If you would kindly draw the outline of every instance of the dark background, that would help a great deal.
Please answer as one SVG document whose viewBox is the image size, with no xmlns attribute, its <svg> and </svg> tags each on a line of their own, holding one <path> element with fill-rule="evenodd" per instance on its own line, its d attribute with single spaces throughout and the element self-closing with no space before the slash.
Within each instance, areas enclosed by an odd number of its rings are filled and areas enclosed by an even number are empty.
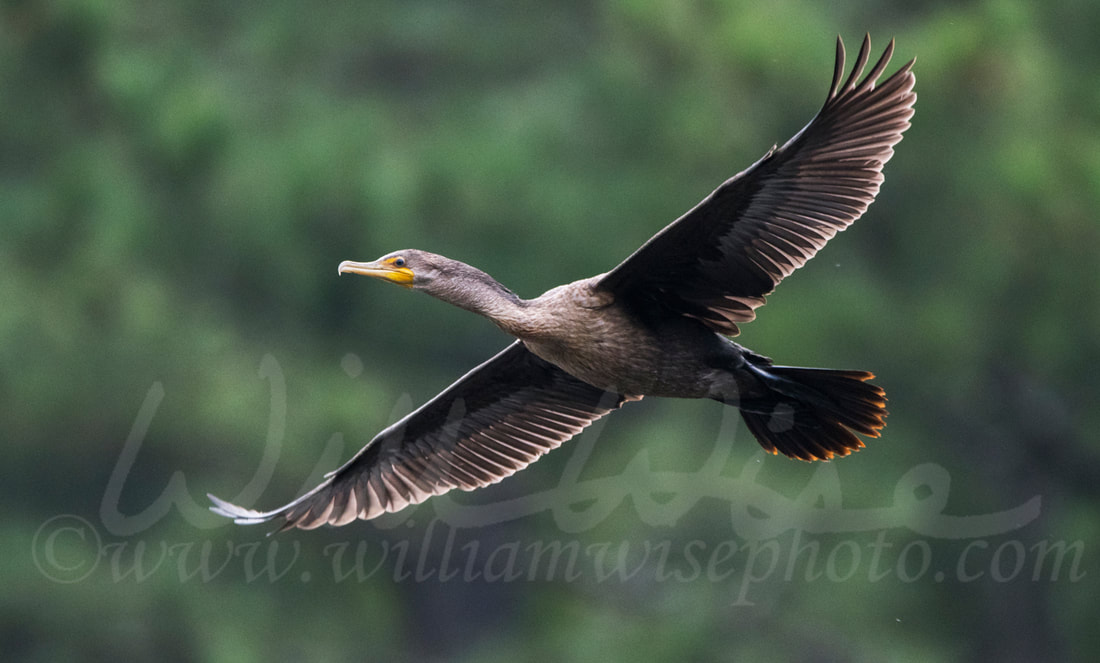
<svg viewBox="0 0 1100 663">
<path fill-rule="evenodd" d="M 1098 416 L 1100 193 L 1100 4 L 1083 1 L 880 2 L 395 2 L 381 3 L 14 1 L 0 2 L 0 413 L 4 434 L 0 647 L 8 660 L 661 660 L 1095 660 L 1098 644 Z M 890 396 L 889 427 L 860 454 L 823 466 L 763 455 L 732 414 L 714 402 L 642 401 L 515 477 L 482 492 L 452 496 L 370 523 L 266 538 L 264 529 L 232 526 L 204 511 L 206 491 L 266 508 L 283 504 L 385 426 L 509 342 L 488 322 L 425 297 L 358 277 L 337 277 L 336 264 L 414 246 L 477 264 L 523 296 L 611 268 L 656 231 L 810 120 L 828 90 L 836 34 L 845 37 L 851 59 L 869 30 L 876 57 L 892 36 L 899 46 L 889 72 L 916 56 L 917 112 L 870 212 L 785 283 L 738 340 L 784 364 L 872 369 Z M 529 552 L 557 545 L 565 556 L 555 565 Z"/>
</svg>

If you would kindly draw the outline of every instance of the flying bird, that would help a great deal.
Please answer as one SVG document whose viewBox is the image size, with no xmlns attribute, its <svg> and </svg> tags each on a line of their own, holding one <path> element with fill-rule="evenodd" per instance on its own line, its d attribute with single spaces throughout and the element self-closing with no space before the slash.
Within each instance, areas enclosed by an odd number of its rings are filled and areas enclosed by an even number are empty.
<svg viewBox="0 0 1100 663">
<path fill-rule="evenodd" d="M 518 340 L 377 436 L 314 489 L 285 506 L 265 512 L 242 508 L 210 495 L 213 511 L 243 525 L 275 521 L 281 530 L 345 524 L 399 510 L 456 488 L 468 491 L 497 482 L 522 469 L 622 404 L 645 396 L 712 399 L 738 408 L 749 430 L 765 450 L 808 461 L 844 456 L 865 445 L 858 435 L 877 437 L 886 417 L 884 390 L 870 383 L 869 372 L 781 366 L 727 338 L 748 322 L 781 280 L 812 258 L 829 240 L 864 213 L 880 189 L 883 168 L 910 123 L 915 99 L 912 61 L 876 86 L 892 55 L 893 41 L 865 77 L 871 41 L 865 37 L 852 72 L 844 79 L 845 51 L 838 37 L 834 74 L 826 101 L 814 119 L 786 143 L 724 183 L 609 272 L 554 288 L 526 301 L 477 268 L 442 256 L 414 249 L 392 252 L 372 262 L 342 262 L 337 273 L 366 275 L 424 293 L 487 318 Z"/>
</svg>

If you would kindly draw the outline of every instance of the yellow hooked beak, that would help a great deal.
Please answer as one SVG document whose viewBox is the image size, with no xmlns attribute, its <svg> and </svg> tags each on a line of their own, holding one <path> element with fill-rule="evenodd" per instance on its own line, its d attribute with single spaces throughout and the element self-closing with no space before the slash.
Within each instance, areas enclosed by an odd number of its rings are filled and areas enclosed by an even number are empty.
<svg viewBox="0 0 1100 663">
<path fill-rule="evenodd" d="M 404 258 L 395 257 L 371 262 L 365 262 L 343 261 L 338 268 L 338 274 L 349 273 L 364 275 L 382 279 L 406 287 L 412 287 L 415 276 L 413 271 L 409 268 L 404 266 Z"/>
</svg>

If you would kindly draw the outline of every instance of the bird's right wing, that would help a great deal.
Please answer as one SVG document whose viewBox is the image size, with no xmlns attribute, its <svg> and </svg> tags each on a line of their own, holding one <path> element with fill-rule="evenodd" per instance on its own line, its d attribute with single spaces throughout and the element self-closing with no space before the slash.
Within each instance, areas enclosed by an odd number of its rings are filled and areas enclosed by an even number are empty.
<svg viewBox="0 0 1100 663">
<path fill-rule="evenodd" d="M 851 74 L 843 79 L 845 57 L 842 43 L 838 39 L 833 81 L 827 99 L 817 116 L 793 138 L 717 188 L 697 206 L 657 234 L 598 282 L 597 288 L 640 307 L 657 307 L 696 319 L 719 333 L 737 334 L 737 322 L 748 322 L 778 283 L 815 255 L 829 239 L 859 218 L 874 199 L 883 180 L 882 169 L 908 126 L 916 99 L 911 61 L 879 85 L 875 84 L 893 54 L 893 41 L 864 78 L 859 79 L 869 58 L 870 40 L 865 38 Z"/>
<path fill-rule="evenodd" d="M 474 369 L 423 406 L 380 433 L 343 466 L 328 475 L 323 483 L 298 499 L 276 510 L 261 512 L 236 506 L 210 495 L 214 512 L 233 519 L 239 524 L 252 524 L 281 519 L 281 530 L 294 528 L 311 529 L 326 523 L 337 526 L 399 510 L 455 488 L 470 490 L 495 483 L 533 462 L 627 400 L 620 394 L 606 392 L 578 379 L 529 352 L 519 340 L 489 360 Z"/>
</svg>

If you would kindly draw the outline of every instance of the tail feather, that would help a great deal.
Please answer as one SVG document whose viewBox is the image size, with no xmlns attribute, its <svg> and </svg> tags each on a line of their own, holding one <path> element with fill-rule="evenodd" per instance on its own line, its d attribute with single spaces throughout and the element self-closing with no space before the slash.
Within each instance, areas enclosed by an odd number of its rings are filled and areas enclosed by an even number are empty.
<svg viewBox="0 0 1100 663">
<path fill-rule="evenodd" d="M 741 413 L 749 429 L 764 449 L 807 461 L 824 460 L 846 455 L 865 446 L 856 433 L 876 438 L 885 424 L 885 390 L 868 382 L 874 375 L 863 371 L 821 369 L 756 365 L 751 368 L 768 390 L 763 396 L 755 396 L 741 404 Z"/>
</svg>

